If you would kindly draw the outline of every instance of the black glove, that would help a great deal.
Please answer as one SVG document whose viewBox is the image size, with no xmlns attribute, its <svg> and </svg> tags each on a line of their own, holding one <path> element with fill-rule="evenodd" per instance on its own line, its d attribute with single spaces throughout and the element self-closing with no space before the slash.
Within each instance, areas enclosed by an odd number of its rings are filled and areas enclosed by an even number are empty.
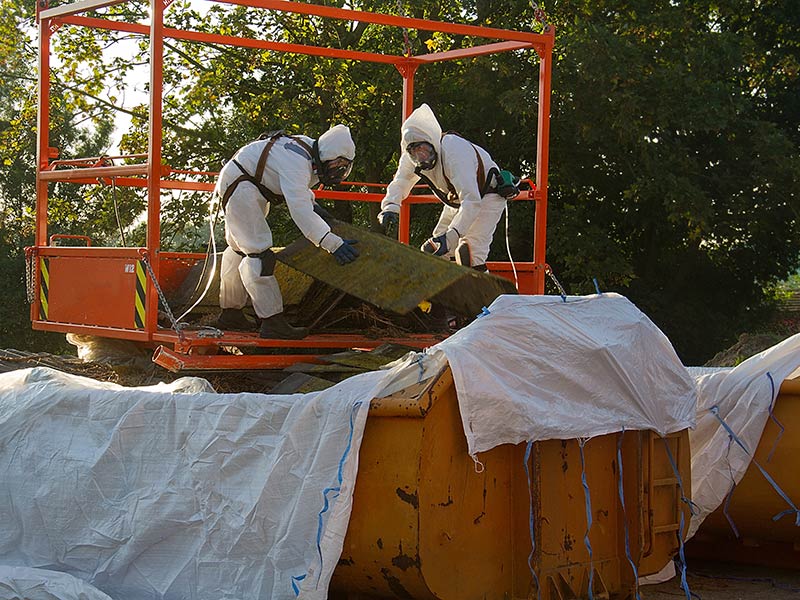
<svg viewBox="0 0 800 600">
<path fill-rule="evenodd" d="M 389 231 L 398 226 L 399 222 L 399 216 L 397 212 L 392 212 L 387 210 L 383 210 L 378 214 L 377 219 L 379 223 L 383 228 L 384 232 L 385 233 Z"/>
<path fill-rule="evenodd" d="M 329 224 L 334 220 L 334 217 L 325 209 L 320 205 L 314 201 L 313 206 L 313 211 L 325 221 Z"/>
<path fill-rule="evenodd" d="M 339 265 L 343 265 L 354 261 L 359 255 L 359 251 L 353 246 L 359 242 L 356 240 L 343 240 L 343 244 L 332 253 Z"/>
</svg>

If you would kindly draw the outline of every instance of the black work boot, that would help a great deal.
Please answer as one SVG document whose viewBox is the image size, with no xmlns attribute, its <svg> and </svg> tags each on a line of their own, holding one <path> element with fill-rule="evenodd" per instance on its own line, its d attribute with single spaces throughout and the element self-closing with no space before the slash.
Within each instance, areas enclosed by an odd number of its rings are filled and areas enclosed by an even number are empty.
<svg viewBox="0 0 800 600">
<path fill-rule="evenodd" d="M 222 310 L 217 320 L 216 326 L 220 329 L 224 330 L 243 331 L 253 331 L 256 325 L 249 319 L 245 315 L 242 309 L 227 308 Z"/>
<path fill-rule="evenodd" d="M 282 312 L 263 319 L 262 318 L 260 330 L 260 337 L 270 339 L 304 339 L 309 333 L 309 329 L 305 327 L 295 327 L 289 324 Z"/>
</svg>

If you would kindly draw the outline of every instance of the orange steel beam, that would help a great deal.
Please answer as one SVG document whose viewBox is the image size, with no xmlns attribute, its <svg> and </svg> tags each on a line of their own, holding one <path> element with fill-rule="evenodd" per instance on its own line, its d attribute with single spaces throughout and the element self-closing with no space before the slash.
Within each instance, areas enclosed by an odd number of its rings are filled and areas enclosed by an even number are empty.
<svg viewBox="0 0 800 600">
<path fill-rule="evenodd" d="M 535 206 L 533 258 L 538 267 L 535 279 L 535 289 L 537 294 L 544 294 L 545 281 L 547 213 L 548 172 L 549 164 L 549 143 L 552 53 L 547 51 L 540 59 L 540 74 L 537 141 L 536 185 L 537 201 Z M 551 27 L 551 36 L 554 33 Z"/>
<path fill-rule="evenodd" d="M 163 133 L 162 115 L 163 109 L 163 55 L 164 45 L 163 30 L 164 0 L 150 0 L 151 21 L 150 26 L 150 85 L 149 89 L 150 97 L 148 139 L 147 188 L 147 230 L 146 234 L 147 258 L 152 269 L 154 277 L 148 273 L 146 299 L 145 328 L 151 336 L 157 329 L 159 300 L 153 279 L 158 280 L 159 272 L 161 181 Z"/>
<path fill-rule="evenodd" d="M 136 260 L 140 258 L 140 250 L 144 250 L 143 248 L 131 247 L 72 246 L 46 246 L 38 249 L 38 255 L 41 257 L 58 257 L 81 258 L 128 258 L 132 260 Z"/>
<path fill-rule="evenodd" d="M 126 165 L 97 167 L 79 168 L 59 170 L 44 170 L 40 172 L 39 176 L 42 181 L 69 181 L 75 179 L 79 179 L 120 176 L 145 175 L 149 172 L 149 164 L 137 164 L 133 165 Z"/>
<path fill-rule="evenodd" d="M 36 205 L 35 234 L 34 243 L 36 247 L 45 246 L 48 240 L 48 184 L 41 179 L 41 173 L 47 167 L 50 157 L 49 138 L 50 116 L 50 22 L 38 20 L 39 45 L 38 50 L 38 72 L 37 81 L 38 93 L 36 171 Z M 34 279 L 33 300 L 30 307 L 30 317 L 33 324 L 40 320 L 40 267 L 35 247 L 30 258 L 25 257 L 32 262 L 31 267 L 36 275 Z M 41 5 L 37 3 L 37 14 Z M 46 1 L 43 7 L 47 6 Z"/>
<path fill-rule="evenodd" d="M 32 320 L 32 329 L 64 333 L 74 333 L 104 337 L 111 337 L 119 339 L 125 339 L 133 341 L 147 342 L 150 338 L 149 333 L 145 330 L 131 330 L 105 326 L 78 325 L 70 323 L 63 323 L 48 321 Z"/>
<path fill-rule="evenodd" d="M 39 21 L 38 84 L 39 103 L 37 116 L 36 201 L 36 222 L 35 245 L 42 246 L 47 245 L 47 226 L 48 194 L 47 183 L 41 179 L 42 172 L 47 168 L 49 159 L 49 137 L 50 117 L 49 113 L 50 95 L 50 36 L 49 21 Z"/>
<path fill-rule="evenodd" d="M 272 50 L 279 52 L 284 52 L 387 64 L 397 64 L 403 62 L 431 63 L 530 48 L 538 48 L 540 44 L 530 42 L 510 41 L 487 44 L 472 47 L 408 57 L 358 51 L 253 39 L 227 35 L 174 29 L 164 27 L 164 36 L 168 38 L 223 45 Z M 80 16 L 69 16 L 57 19 L 58 23 L 145 35 L 149 35 L 149 28 L 145 25 L 133 23 L 126 23 L 99 18 Z"/>
<path fill-rule="evenodd" d="M 316 350 L 350 348 L 373 349 L 385 343 L 395 343 L 417 348 L 428 347 L 442 340 L 445 336 L 428 334 L 416 334 L 398 338 L 393 337 L 371 338 L 354 334 L 313 334 L 300 340 L 261 339 L 257 333 L 237 332 L 225 332 L 221 338 L 201 337 L 197 331 L 187 330 L 183 332 L 183 340 L 179 340 L 177 334 L 172 330 L 161 329 L 152 337 L 153 341 L 172 344 L 177 352 L 186 352 L 195 347 L 206 346 L 265 347 Z"/>
<path fill-rule="evenodd" d="M 547 35 L 452 23 L 345 9 L 312 4 L 293 2 L 286 0 L 213 0 L 223 3 L 242 5 L 298 14 L 303 14 L 352 21 L 364 22 L 404 28 L 472 36 L 495 39 L 522 41 L 542 46 L 546 45 L 553 36 Z"/>
<path fill-rule="evenodd" d="M 233 46 L 271 50 L 283 52 L 380 63 L 389 64 L 396 64 L 402 57 L 381 54 L 288 43 L 260 40 L 227 35 L 190 31 L 179 30 L 165 27 L 163 31 L 166 38 Z M 113 21 L 106 19 L 78 16 L 59 18 L 59 23 L 145 35 L 149 34 L 149 29 L 146 25 Z"/>
<path fill-rule="evenodd" d="M 414 79 L 419 63 L 408 59 L 397 67 L 403 78 L 403 82 L 402 91 L 403 95 L 402 108 L 402 121 L 404 122 L 414 110 Z M 403 243 L 408 244 L 410 237 L 410 204 L 408 200 L 404 200 L 401 204 L 398 222 L 398 240 Z"/>
<path fill-rule="evenodd" d="M 536 45 L 529 42 L 507 41 L 481 45 L 469 48 L 463 48 L 446 51 L 414 56 L 413 59 L 423 63 L 434 63 L 449 60 L 454 60 L 482 55 L 493 54 L 510 51 L 532 48 Z"/>
<path fill-rule="evenodd" d="M 86 157 L 73 159 L 57 159 L 50 162 L 49 167 L 50 171 L 60 166 L 90 167 L 105 166 L 114 166 L 113 160 L 118 160 L 134 158 L 146 158 L 147 154 L 140 154 L 121 155 L 111 156 Z"/>
<path fill-rule="evenodd" d="M 77 2 L 62 5 L 52 8 L 45 9 L 40 12 L 39 17 L 44 20 L 66 15 L 76 14 L 122 3 L 127 0 L 82 0 Z"/>
<path fill-rule="evenodd" d="M 84 185 L 109 185 L 113 183 L 120 187 L 147 188 L 148 184 L 147 179 L 143 178 L 123 177 L 107 177 L 76 177 L 68 179 L 69 183 Z M 161 189 L 164 190 L 172 189 L 177 190 L 212 192 L 214 188 L 214 183 L 188 181 L 168 180 L 161 179 Z M 59 178 L 54 176 L 53 181 L 63 181 Z"/>
<path fill-rule="evenodd" d="M 317 357 L 310 355 L 210 355 L 187 354 L 173 351 L 160 345 L 155 351 L 152 358 L 153 362 L 172 372 L 177 372 L 185 370 L 237 370 L 260 369 L 282 369 L 299 362 L 317 364 L 321 362 Z"/>
</svg>

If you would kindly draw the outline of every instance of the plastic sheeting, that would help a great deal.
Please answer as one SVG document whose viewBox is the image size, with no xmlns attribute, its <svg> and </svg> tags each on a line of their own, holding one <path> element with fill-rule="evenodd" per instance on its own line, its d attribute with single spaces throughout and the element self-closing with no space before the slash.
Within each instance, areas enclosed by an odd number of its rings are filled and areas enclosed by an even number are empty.
<svg viewBox="0 0 800 600">
<path fill-rule="evenodd" d="M 305 598 L 326 598 L 328 582 L 339 556 L 350 513 L 359 447 L 370 399 L 379 393 L 382 379 L 392 379 L 391 372 L 364 373 L 316 394 L 281 396 L 212 393 L 197 387 L 198 379 L 147 388 L 124 388 L 42 368 L 0 374 L 0 565 L 44 568 L 70 573 L 115 598 L 160 599 L 293 598 L 301 588 Z"/>
<path fill-rule="evenodd" d="M 54 571 L 21 567 L 0 566 L 0 600 L 111 600 L 108 596 L 87 583 L 68 574 Z"/>
<path fill-rule="evenodd" d="M 734 484 L 741 481 L 752 459 L 730 436 L 712 410 L 716 406 L 716 411 L 752 454 L 758 445 L 772 406 L 782 382 L 800 366 L 800 333 L 763 352 L 753 356 L 734 368 L 714 370 L 702 369 L 692 370 L 696 375 L 698 393 L 697 426 L 690 434 L 692 479 L 692 499 L 696 507 L 687 536 L 693 536 L 704 519 L 721 505 Z"/>
<path fill-rule="evenodd" d="M 695 386 L 664 335 L 631 302 L 613 293 L 588 297 L 500 296 L 481 318 L 426 353 L 410 355 L 381 371 L 353 377 L 321 392 L 286 396 L 213 393 L 203 380 L 186 378 L 173 384 L 131 389 L 42 369 L 0 374 L 0 564 L 50 569 L 70 573 L 114 598 L 219 600 L 225 598 L 326 598 L 328 583 L 340 555 L 350 513 L 360 445 L 370 400 L 399 390 L 436 374 L 449 362 L 454 374 L 465 432 L 472 455 L 504 443 L 559 438 L 590 437 L 624 429 L 651 429 L 664 434 L 694 425 Z"/>
<path fill-rule="evenodd" d="M 430 350 L 444 353 L 452 367 L 469 452 L 474 455 L 504 443 L 597 436 L 626 429 L 651 429 L 662 435 L 694 426 L 696 398 L 694 384 L 665 335 L 626 298 L 612 293 L 585 297 L 568 297 L 566 303 L 558 296 L 500 296 L 488 309 L 488 313 Z"/>
</svg>

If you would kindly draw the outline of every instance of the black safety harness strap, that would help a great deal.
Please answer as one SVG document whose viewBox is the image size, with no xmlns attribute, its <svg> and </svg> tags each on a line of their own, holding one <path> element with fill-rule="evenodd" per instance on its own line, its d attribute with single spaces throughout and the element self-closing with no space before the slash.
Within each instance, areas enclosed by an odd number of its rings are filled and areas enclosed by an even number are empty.
<svg viewBox="0 0 800 600">
<path fill-rule="evenodd" d="M 266 186 L 262 182 L 263 175 L 267 159 L 272 148 L 280 137 L 289 137 L 306 151 L 310 157 L 313 156 L 311 147 L 303 140 L 294 136 L 289 136 L 281 132 L 272 135 L 264 147 L 258 161 L 255 175 L 250 175 L 244 167 L 236 160 L 232 158 L 232 161 L 243 174 L 233 181 L 225 190 L 222 196 L 221 202 L 222 210 L 224 211 L 231 196 L 239 184 L 246 181 L 254 185 L 265 199 L 272 204 L 278 205 L 285 202 L 285 197 L 272 191 Z"/>
<path fill-rule="evenodd" d="M 438 188 L 430 178 L 422 172 L 421 167 L 417 167 L 414 172 L 431 190 L 438 199 L 444 204 L 453 208 L 458 209 L 461 204 L 456 201 L 458 197 L 452 184 L 445 176 L 448 186 L 448 194 Z"/>
<path fill-rule="evenodd" d="M 458 195 L 451 181 L 444 172 L 444 167 L 442 164 L 442 172 L 448 189 L 447 193 L 437 187 L 428 176 L 423 173 L 421 167 L 417 167 L 414 172 L 431 190 L 442 203 L 453 208 L 457 209 L 461 206 L 458 200 Z M 470 142 L 476 156 L 478 164 L 476 175 L 478 189 L 481 197 L 485 196 L 490 190 L 491 178 L 487 180 L 484 163 L 475 145 Z M 449 131 L 442 134 L 442 138 L 446 135 L 450 134 L 465 138 L 455 131 Z M 493 167 L 490 171 L 490 176 L 493 176 L 497 170 Z"/>
<path fill-rule="evenodd" d="M 276 262 L 276 256 L 270 247 L 259 253 L 245 253 L 239 250 L 233 250 L 236 254 L 244 258 L 246 257 L 260 259 L 262 267 L 261 272 L 261 276 L 268 276 L 273 275 Z"/>
</svg>

